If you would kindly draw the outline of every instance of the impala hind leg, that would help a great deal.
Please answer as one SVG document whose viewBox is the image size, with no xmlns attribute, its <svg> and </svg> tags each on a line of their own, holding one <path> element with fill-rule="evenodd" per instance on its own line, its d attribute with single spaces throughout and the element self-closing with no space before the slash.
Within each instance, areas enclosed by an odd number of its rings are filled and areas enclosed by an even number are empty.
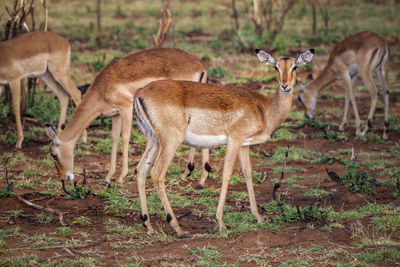
<svg viewBox="0 0 400 267">
<path fill-rule="evenodd" d="M 239 150 L 243 141 L 237 141 L 230 139 L 227 146 L 225 155 L 223 171 L 222 184 L 220 192 L 220 196 L 217 209 L 216 216 L 220 231 L 225 231 L 226 227 L 223 221 L 223 212 L 225 204 L 227 193 L 229 182 L 231 178 L 235 162 L 238 155 Z"/>
<path fill-rule="evenodd" d="M 384 122 L 383 139 L 388 139 L 388 135 L 387 133 L 389 126 L 389 93 L 386 80 L 386 74 L 387 76 L 386 68 L 386 64 L 384 63 L 381 68 L 380 68 L 376 71 L 380 84 L 382 91 L 384 103 Z"/>
<path fill-rule="evenodd" d="M 143 221 L 143 225 L 147 228 L 147 233 L 151 235 L 155 232 L 151 224 L 148 210 L 146 194 L 146 189 L 145 191 L 146 184 L 146 180 L 148 172 L 154 161 L 158 151 L 159 146 L 157 140 L 148 137 L 146 146 L 145 151 L 142 156 L 137 167 L 138 172 L 137 175 L 137 182 L 140 201 L 141 209 L 141 220 Z"/>
<path fill-rule="evenodd" d="M 246 185 L 248 190 L 250 206 L 251 212 L 256 219 L 257 219 L 258 223 L 264 222 L 264 218 L 259 214 L 256 202 L 253 184 L 252 179 L 252 168 L 250 158 L 249 150 L 249 146 L 244 146 L 246 147 L 241 147 L 239 151 L 239 160 L 242 171 L 245 177 Z"/>
<path fill-rule="evenodd" d="M 17 149 L 21 149 L 23 140 L 24 140 L 21 118 L 20 108 L 21 90 L 20 80 L 14 80 L 9 83 L 11 89 L 12 99 L 12 103 L 15 115 L 16 124 L 17 130 L 17 141 L 15 146 Z"/>
<path fill-rule="evenodd" d="M 201 189 L 204 188 L 206 179 L 208 178 L 209 172 L 211 172 L 211 168 L 209 164 L 209 149 L 202 149 L 202 174 L 199 183 L 196 187 L 197 189 Z"/>
<path fill-rule="evenodd" d="M 370 109 L 366 123 L 364 129 L 361 134 L 362 136 L 366 136 L 365 135 L 368 130 L 368 129 L 372 127 L 372 122 L 373 116 L 375 112 L 376 105 L 378 98 L 378 91 L 376 86 L 372 78 L 372 72 L 371 65 L 366 65 L 363 70 L 360 70 L 360 75 L 362 79 L 363 82 L 368 89 L 370 94 L 371 100 L 371 104 Z"/>
<path fill-rule="evenodd" d="M 159 140 L 159 151 L 155 162 L 150 175 L 160 197 L 162 204 L 167 215 L 166 220 L 176 232 L 178 236 L 182 238 L 186 236 L 181 229 L 168 199 L 165 186 L 165 176 L 168 168 L 174 156 L 177 149 L 183 141 L 183 135 L 176 138 L 172 138 L 167 140 Z M 167 136 L 176 136 L 176 132 L 171 135 L 165 134 Z"/>
<path fill-rule="evenodd" d="M 196 148 L 192 147 L 190 147 L 188 159 L 186 167 L 184 171 L 181 176 L 181 180 L 186 181 L 187 181 L 187 177 L 191 175 L 191 174 L 194 169 L 194 159 Z"/>
<path fill-rule="evenodd" d="M 119 141 L 121 133 L 121 119 L 120 115 L 117 115 L 112 117 L 112 128 L 111 135 L 112 143 L 112 147 L 110 159 L 110 165 L 108 173 L 105 179 L 106 183 L 110 183 L 112 177 L 115 173 L 116 168 L 116 164 L 118 148 Z"/>
</svg>

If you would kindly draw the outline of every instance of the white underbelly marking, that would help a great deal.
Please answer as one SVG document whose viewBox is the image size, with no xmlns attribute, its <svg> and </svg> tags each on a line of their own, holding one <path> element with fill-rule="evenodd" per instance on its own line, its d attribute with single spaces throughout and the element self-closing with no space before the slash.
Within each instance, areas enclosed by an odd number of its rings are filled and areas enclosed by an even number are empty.
<svg viewBox="0 0 400 267">
<path fill-rule="evenodd" d="M 193 133 L 189 131 L 188 130 L 185 134 L 184 140 L 184 144 L 194 147 L 199 148 L 210 148 L 218 146 L 225 145 L 228 143 L 228 136 L 224 135 L 213 135 L 215 136 L 207 135 L 198 135 Z"/>
</svg>

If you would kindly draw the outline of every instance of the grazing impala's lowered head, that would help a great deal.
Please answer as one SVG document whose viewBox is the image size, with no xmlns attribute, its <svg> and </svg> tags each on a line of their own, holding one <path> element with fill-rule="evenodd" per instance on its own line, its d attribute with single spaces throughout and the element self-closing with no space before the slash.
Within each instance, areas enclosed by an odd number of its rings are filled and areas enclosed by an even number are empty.
<svg viewBox="0 0 400 267">
<path fill-rule="evenodd" d="M 307 87 L 302 85 L 301 83 L 297 81 L 295 85 L 299 88 L 299 92 L 298 101 L 303 105 L 306 118 L 311 119 L 313 116 L 316 104 L 317 94 L 315 91 L 309 90 L 307 90 Z M 306 82 L 308 85 L 313 79 L 313 77 L 310 73 L 307 77 Z"/>
<path fill-rule="evenodd" d="M 310 62 L 314 53 L 314 49 L 308 50 L 300 55 L 297 59 L 293 58 L 285 57 L 276 60 L 269 54 L 263 50 L 255 49 L 256 54 L 262 63 L 274 66 L 274 67 L 278 74 L 277 75 L 280 89 L 285 93 L 291 93 L 296 83 L 296 69 L 298 66 L 306 64 Z"/>
<path fill-rule="evenodd" d="M 66 143 L 62 143 L 58 138 L 55 130 L 51 127 L 46 127 L 46 133 L 52 142 L 50 145 L 50 152 L 52 160 L 53 161 L 60 176 L 63 180 L 67 179 L 71 181 L 74 180 L 73 169 L 74 161 L 73 156 L 73 145 L 66 145 Z"/>
</svg>

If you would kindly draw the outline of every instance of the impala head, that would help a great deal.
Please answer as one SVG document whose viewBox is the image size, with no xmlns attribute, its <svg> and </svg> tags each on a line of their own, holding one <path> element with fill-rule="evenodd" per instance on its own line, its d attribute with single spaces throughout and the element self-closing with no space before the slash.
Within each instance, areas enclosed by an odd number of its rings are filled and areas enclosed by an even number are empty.
<svg viewBox="0 0 400 267">
<path fill-rule="evenodd" d="M 61 142 L 58 138 L 55 130 L 51 127 L 46 127 L 46 132 L 47 136 L 51 139 L 50 150 L 51 157 L 61 178 L 64 180 L 67 179 L 71 181 L 74 180 L 73 169 L 74 162 L 73 159 L 73 146 L 71 146 Z"/>
<path fill-rule="evenodd" d="M 263 50 L 256 49 L 255 52 L 259 59 L 262 63 L 274 66 L 274 67 L 277 72 L 279 87 L 284 93 L 291 93 L 296 83 L 296 68 L 301 65 L 308 64 L 311 60 L 315 49 L 310 49 L 303 53 L 297 58 L 283 57 L 277 60 L 276 60 L 269 54 Z"/>
<path fill-rule="evenodd" d="M 307 87 L 302 85 L 298 80 L 296 84 L 299 89 L 299 92 L 298 101 L 303 105 L 305 113 L 306 118 L 311 119 L 313 116 L 314 111 L 316 103 L 317 95 L 310 90 L 307 90 Z M 307 84 L 314 79 L 310 73 L 306 78 Z"/>
</svg>

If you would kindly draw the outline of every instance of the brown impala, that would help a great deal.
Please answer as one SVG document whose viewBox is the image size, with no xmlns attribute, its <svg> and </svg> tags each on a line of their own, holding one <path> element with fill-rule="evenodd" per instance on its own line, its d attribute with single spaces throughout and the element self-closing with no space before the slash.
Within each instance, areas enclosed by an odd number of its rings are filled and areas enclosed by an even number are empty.
<svg viewBox="0 0 400 267">
<path fill-rule="evenodd" d="M 211 148 L 216 146 L 227 145 L 224 162 L 222 186 L 216 215 L 220 230 L 226 230 L 223 220 L 223 211 L 229 182 L 237 156 L 245 178 L 249 196 L 251 212 L 259 222 L 264 221 L 257 209 L 251 174 L 252 170 L 249 153 L 249 146 L 266 142 L 270 137 L 271 133 L 285 120 L 291 108 L 293 91 L 296 81 L 296 67 L 310 62 L 314 51 L 311 49 L 300 55 L 297 59 L 285 57 L 276 60 L 263 50 L 256 50 L 257 55 L 261 62 L 274 66 L 278 74 L 278 87 L 274 96 L 267 97 L 259 93 L 241 88 L 227 87 L 192 82 L 167 80 L 154 82 L 137 91 L 136 95 L 135 108 L 141 127 L 146 134 L 147 142 L 146 148 L 137 168 L 138 172 L 137 178 L 141 207 L 141 217 L 150 235 L 154 232 L 150 222 L 145 191 L 146 177 L 151 165 L 153 165 L 150 175 L 159 195 L 167 216 L 167 220 L 180 237 L 184 236 L 168 200 L 164 181 L 167 169 L 175 154 L 176 149 L 183 143 L 196 148 Z"/>
<path fill-rule="evenodd" d="M 81 102 L 81 94 L 72 81 L 70 77 L 70 67 L 71 49 L 68 40 L 52 32 L 33 32 L 20 35 L 13 39 L 6 41 L 0 43 L 0 85 L 5 84 L 9 84 L 11 89 L 12 99 L 12 104 L 15 114 L 18 139 L 17 138 L 16 148 L 21 148 L 24 136 L 21 122 L 20 105 L 21 96 L 20 79 L 27 77 L 38 77 L 56 94 L 60 102 L 60 114 L 58 126 L 58 133 L 61 129 L 61 126 L 65 121 L 69 98 L 71 96 L 76 106 Z M 85 139 L 85 132 L 83 128 L 79 135 L 83 133 L 83 139 Z"/>
<path fill-rule="evenodd" d="M 84 96 L 82 102 L 75 111 L 70 121 L 64 130 L 58 136 L 52 128 L 46 128 L 46 132 L 52 141 L 50 152 L 59 174 L 64 179 L 74 180 L 73 169 L 74 162 L 73 153 L 79 134 L 100 114 L 112 116 L 112 144 L 111 165 L 105 181 L 109 182 L 115 171 L 118 142 L 122 131 L 123 154 L 122 163 L 122 171 L 117 181 L 121 183 L 128 172 L 128 148 L 132 124 L 133 108 L 133 102 L 136 90 L 153 81 L 165 79 L 176 79 L 203 82 L 207 80 L 207 69 L 196 57 L 182 50 L 171 48 L 161 48 L 144 50 L 111 63 L 100 72 Z"/>
<path fill-rule="evenodd" d="M 387 131 L 389 126 L 389 93 L 386 80 L 389 55 L 389 49 L 387 43 L 383 38 L 372 32 L 361 32 L 348 37 L 337 44 L 333 49 L 331 53 L 327 64 L 319 76 L 305 87 L 298 83 L 300 90 L 299 100 L 304 106 L 307 117 L 312 118 L 315 107 L 317 96 L 322 89 L 338 79 L 344 81 L 345 97 L 345 107 L 342 121 L 339 127 L 340 130 L 344 130 L 348 117 L 349 100 L 351 102 L 355 117 L 356 134 L 364 136 L 368 130 L 372 125 L 372 120 L 375 110 L 378 97 L 378 90 L 372 78 L 372 72 L 375 72 L 380 82 L 384 101 L 384 123 L 383 138 L 388 139 Z M 371 98 L 371 104 L 367 122 L 362 132 L 360 129 L 360 119 L 356 102 L 353 92 L 353 84 L 359 73 L 364 85 L 368 88 Z"/>
</svg>

